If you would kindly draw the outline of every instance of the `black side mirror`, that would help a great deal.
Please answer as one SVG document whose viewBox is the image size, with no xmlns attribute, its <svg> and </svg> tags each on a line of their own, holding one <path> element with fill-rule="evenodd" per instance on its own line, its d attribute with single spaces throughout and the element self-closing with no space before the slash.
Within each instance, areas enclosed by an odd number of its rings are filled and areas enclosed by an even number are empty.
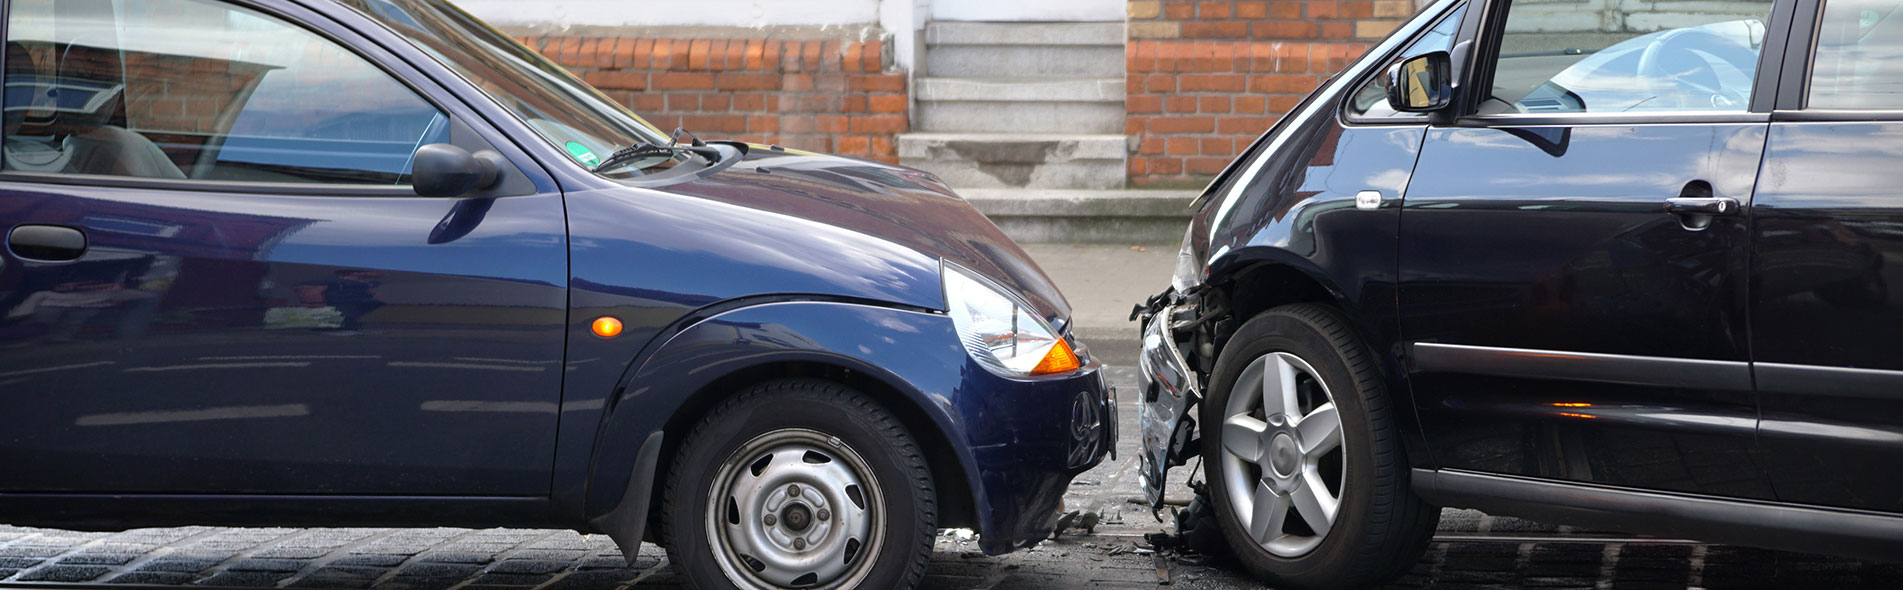
<svg viewBox="0 0 1903 590">
<path fill-rule="evenodd" d="M 1387 90 L 1389 105 L 1398 112 L 1429 112 L 1439 110 L 1451 104 L 1453 95 L 1450 54 L 1445 51 L 1436 51 L 1409 58 L 1390 67 L 1387 73 Z"/>
<path fill-rule="evenodd" d="M 444 143 L 435 143 L 422 146 L 415 152 L 412 162 L 412 185 L 417 195 L 435 197 L 458 197 L 493 186 L 499 181 L 503 165 L 501 155 L 487 150 L 474 154 L 460 147 Z"/>
</svg>

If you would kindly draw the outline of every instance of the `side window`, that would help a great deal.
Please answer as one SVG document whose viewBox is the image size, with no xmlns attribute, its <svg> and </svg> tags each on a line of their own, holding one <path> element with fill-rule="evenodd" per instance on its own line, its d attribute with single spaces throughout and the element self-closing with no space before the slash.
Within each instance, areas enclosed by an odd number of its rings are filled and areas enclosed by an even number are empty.
<svg viewBox="0 0 1903 590">
<path fill-rule="evenodd" d="M 1830 0 L 1824 4 L 1809 88 L 1808 107 L 1827 109 L 1903 109 L 1903 3 L 1896 0 Z"/>
<path fill-rule="evenodd" d="M 1490 65 L 1493 78 L 1490 96 L 1481 104 L 1481 114 L 1524 113 L 1532 114 L 1703 111 L 1745 111 L 1748 106 L 1772 1 L 1725 0 L 1691 3 L 1607 2 L 1596 0 L 1515 0 L 1508 8 L 1498 54 Z"/>
<path fill-rule="evenodd" d="M 16 0 L 12 2 L 5 56 L 3 169 L 56 173 L 234 181 L 308 183 L 407 184 L 411 156 L 421 144 L 445 140 L 447 122 L 440 112 L 382 70 L 328 39 L 261 13 L 213 0 Z"/>
<path fill-rule="evenodd" d="M 1405 113 L 1392 110 L 1387 101 L 1387 68 L 1392 62 L 1377 71 L 1373 77 L 1356 90 L 1347 106 L 1347 113 L 1354 118 L 1417 118 L 1425 116 L 1417 113 Z M 1397 55 L 1401 58 L 1394 61 L 1437 51 L 1446 51 L 1450 49 L 1465 11 L 1464 6 L 1446 15 L 1442 20 Z"/>
</svg>

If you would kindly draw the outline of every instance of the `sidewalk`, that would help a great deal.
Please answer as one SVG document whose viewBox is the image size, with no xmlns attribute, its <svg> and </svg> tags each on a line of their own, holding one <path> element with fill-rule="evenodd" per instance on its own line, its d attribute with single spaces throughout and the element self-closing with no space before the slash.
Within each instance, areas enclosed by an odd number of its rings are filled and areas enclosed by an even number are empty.
<svg viewBox="0 0 1903 590">
<path fill-rule="evenodd" d="M 1022 244 L 1024 248 L 1057 284 L 1073 308 L 1073 330 L 1086 344 L 1093 355 L 1109 364 L 1134 366 L 1139 350 L 1139 331 L 1137 323 L 1127 320 L 1131 309 L 1168 286 L 1175 264 L 1176 244 Z"/>
</svg>

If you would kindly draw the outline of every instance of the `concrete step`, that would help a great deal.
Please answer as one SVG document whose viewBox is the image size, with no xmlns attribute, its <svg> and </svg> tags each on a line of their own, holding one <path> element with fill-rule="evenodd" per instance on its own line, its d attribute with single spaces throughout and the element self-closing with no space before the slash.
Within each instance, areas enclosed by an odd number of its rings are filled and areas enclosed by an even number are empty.
<svg viewBox="0 0 1903 590">
<path fill-rule="evenodd" d="M 1120 42 L 1113 46 L 1084 45 L 939 45 L 926 47 L 923 74 L 934 77 L 974 78 L 991 77 L 1073 77 L 1124 78 L 1125 52 Z"/>
<path fill-rule="evenodd" d="M 1125 24 L 1121 22 L 1073 22 L 1053 23 L 1023 22 L 981 22 L 938 21 L 926 24 L 924 41 L 928 46 L 945 45 L 1029 45 L 1052 46 L 1114 46 L 1121 48 L 1126 42 Z"/>
<path fill-rule="evenodd" d="M 995 101 L 921 101 L 916 104 L 913 119 L 914 128 L 927 132 L 973 133 L 1121 134 L 1126 128 L 1126 113 L 1123 101 L 1053 101 L 1031 102 Z"/>
<path fill-rule="evenodd" d="M 1024 102 L 1112 102 L 1122 104 L 1126 97 L 1126 81 L 1122 78 L 1041 78 L 919 78 L 915 80 L 914 98 L 919 101 L 1001 101 Z"/>
<path fill-rule="evenodd" d="M 1190 219 L 1190 205 L 1198 193 L 1194 191 L 1120 190 L 1079 190 L 963 188 L 956 190 L 1015 240 L 1026 243 L 1080 243 L 1161 245 L 1179 242 Z"/>
<path fill-rule="evenodd" d="M 1128 145 L 1125 136 L 1113 134 L 1072 134 L 936 133 L 920 132 L 899 135 L 900 163 L 936 174 L 952 186 L 985 188 L 1119 189 L 1123 187 L 1127 172 Z"/>
</svg>

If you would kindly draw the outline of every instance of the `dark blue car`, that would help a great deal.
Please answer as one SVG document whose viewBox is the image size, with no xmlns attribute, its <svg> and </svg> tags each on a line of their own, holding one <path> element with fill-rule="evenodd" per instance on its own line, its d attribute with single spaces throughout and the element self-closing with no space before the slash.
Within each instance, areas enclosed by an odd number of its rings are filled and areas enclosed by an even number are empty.
<svg viewBox="0 0 1903 590">
<path fill-rule="evenodd" d="M 81 530 L 190 524 L 558 527 L 609 533 L 631 557 L 643 540 L 662 542 L 696 587 L 908 588 L 920 578 L 938 527 L 975 528 L 986 552 L 1013 551 L 1046 536 L 1070 478 L 1097 463 L 1113 442 L 1113 397 L 1090 354 L 1069 335 L 1067 304 L 1046 276 L 992 224 L 928 173 L 765 145 L 677 138 L 656 130 L 534 53 L 444 2 L 429 0 L 66 0 L 10 3 L 5 34 L 4 171 L 0 171 L 0 401 L 0 522 Z"/>
</svg>

